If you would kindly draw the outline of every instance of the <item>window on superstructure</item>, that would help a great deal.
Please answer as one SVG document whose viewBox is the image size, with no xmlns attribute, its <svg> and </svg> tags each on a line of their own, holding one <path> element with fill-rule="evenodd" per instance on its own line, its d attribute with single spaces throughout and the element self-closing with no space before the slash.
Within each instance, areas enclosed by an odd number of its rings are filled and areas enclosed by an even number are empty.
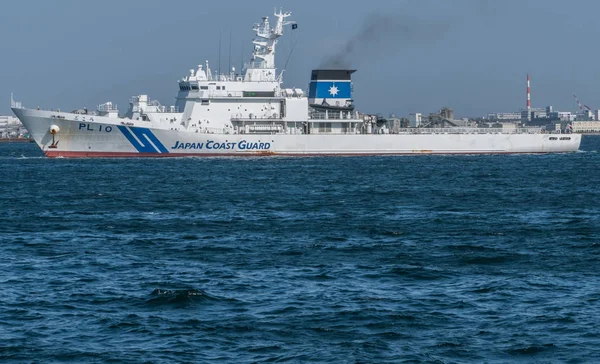
<svg viewBox="0 0 600 364">
<path fill-rule="evenodd" d="M 208 86 L 201 86 L 200 89 L 203 90 L 208 90 Z"/>
<path fill-rule="evenodd" d="M 217 90 L 221 90 L 221 86 L 217 86 L 216 88 Z"/>
<path fill-rule="evenodd" d="M 222 86 L 222 90 L 225 90 L 226 89 L 225 86 Z"/>
<path fill-rule="evenodd" d="M 191 89 L 192 87 L 192 90 L 198 90 L 199 89 L 197 85 L 192 85 Z"/>
<path fill-rule="evenodd" d="M 244 97 L 275 97 L 274 92 L 253 91 L 244 91 L 243 94 Z"/>
<path fill-rule="evenodd" d="M 320 123 L 319 124 L 319 132 L 324 133 L 329 133 L 333 130 L 331 128 L 332 124 L 328 122 L 322 122 Z"/>
</svg>

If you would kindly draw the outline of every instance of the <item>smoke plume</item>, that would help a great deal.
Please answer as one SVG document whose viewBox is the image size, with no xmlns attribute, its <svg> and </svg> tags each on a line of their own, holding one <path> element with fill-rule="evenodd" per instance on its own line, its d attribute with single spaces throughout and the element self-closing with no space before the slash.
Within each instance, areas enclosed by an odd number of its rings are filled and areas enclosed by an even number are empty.
<svg viewBox="0 0 600 364">
<path fill-rule="evenodd" d="M 320 68 L 348 68 L 370 58 L 378 58 L 401 51 L 403 46 L 434 41 L 441 38 L 449 29 L 449 23 L 443 21 L 429 22 L 423 22 L 412 18 L 382 14 L 372 14 L 367 17 L 357 33 L 342 45 L 337 52 L 325 58 L 321 63 Z"/>
</svg>

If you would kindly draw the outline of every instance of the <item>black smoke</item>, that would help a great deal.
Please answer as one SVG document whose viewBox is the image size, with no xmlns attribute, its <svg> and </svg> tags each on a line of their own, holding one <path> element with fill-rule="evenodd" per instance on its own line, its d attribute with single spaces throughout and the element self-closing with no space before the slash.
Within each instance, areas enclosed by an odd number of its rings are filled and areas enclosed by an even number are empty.
<svg viewBox="0 0 600 364">
<path fill-rule="evenodd" d="M 378 13 L 368 15 L 357 33 L 340 46 L 337 51 L 322 60 L 319 68 L 344 69 L 364 63 L 370 59 L 383 57 L 402 52 L 407 45 L 422 44 L 440 39 L 447 33 L 450 27 L 450 23 L 446 21 L 434 20 L 420 21 L 414 18 L 403 16 L 396 16 Z"/>
</svg>

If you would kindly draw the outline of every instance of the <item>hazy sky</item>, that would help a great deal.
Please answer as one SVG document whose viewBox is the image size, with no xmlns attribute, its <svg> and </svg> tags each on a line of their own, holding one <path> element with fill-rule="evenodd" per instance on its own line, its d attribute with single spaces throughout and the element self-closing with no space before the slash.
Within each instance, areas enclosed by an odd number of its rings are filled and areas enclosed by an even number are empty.
<svg viewBox="0 0 600 364">
<path fill-rule="evenodd" d="M 283 67 L 295 41 L 296 46 L 287 67 L 285 85 L 307 89 L 311 70 L 331 61 L 339 52 L 346 53 L 345 62 L 358 69 L 354 79 L 354 98 L 360 111 L 404 115 L 413 112 L 432 112 L 445 105 L 454 108 L 458 116 L 475 116 L 497 111 L 516 111 L 525 106 L 525 79 L 528 71 L 532 77 L 532 106 L 539 107 L 550 105 L 565 110 L 573 110 L 573 94 L 577 94 L 583 103 L 600 109 L 600 0 L 372 0 L 368 1 L 264 0 L 240 1 L 160 0 L 20 0 L 3 2 L 0 8 L 0 98 L 0 115 L 10 113 L 8 105 L 10 91 L 28 107 L 73 109 L 86 107 L 93 109 L 97 104 L 112 100 L 125 112 L 130 95 L 146 94 L 166 105 L 173 104 L 178 87 L 176 81 L 187 74 L 189 69 L 209 59 L 213 70 L 218 69 L 219 33 L 223 34 L 221 68 L 226 70 L 229 57 L 229 34 L 232 33 L 231 59 L 238 69 L 243 55 L 247 59 L 251 51 L 252 25 L 265 15 L 272 15 L 274 5 L 291 11 L 300 28 L 292 32 L 289 27 L 278 49 L 277 67 Z"/>
</svg>

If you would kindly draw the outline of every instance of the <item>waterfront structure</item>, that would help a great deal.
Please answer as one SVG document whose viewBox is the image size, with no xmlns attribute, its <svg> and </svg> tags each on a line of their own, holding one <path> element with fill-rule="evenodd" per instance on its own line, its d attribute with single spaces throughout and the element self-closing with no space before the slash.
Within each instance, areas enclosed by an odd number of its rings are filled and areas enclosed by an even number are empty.
<svg viewBox="0 0 600 364">
<path fill-rule="evenodd" d="M 575 133 L 600 133 L 600 121 L 575 121 L 571 123 L 572 127 L 572 132 Z"/>
<path fill-rule="evenodd" d="M 18 118 L 11 116 L 0 116 L 0 139 L 19 138 L 27 138 L 28 132 Z"/>
<path fill-rule="evenodd" d="M 422 122 L 422 114 L 420 113 L 410 113 L 408 119 L 409 119 L 410 127 L 414 128 L 419 127 L 421 126 Z"/>
<path fill-rule="evenodd" d="M 503 112 L 499 113 L 492 113 L 488 114 L 488 119 L 491 121 L 502 121 L 500 122 L 509 121 L 520 121 L 521 119 L 521 113 L 519 112 Z"/>
</svg>

